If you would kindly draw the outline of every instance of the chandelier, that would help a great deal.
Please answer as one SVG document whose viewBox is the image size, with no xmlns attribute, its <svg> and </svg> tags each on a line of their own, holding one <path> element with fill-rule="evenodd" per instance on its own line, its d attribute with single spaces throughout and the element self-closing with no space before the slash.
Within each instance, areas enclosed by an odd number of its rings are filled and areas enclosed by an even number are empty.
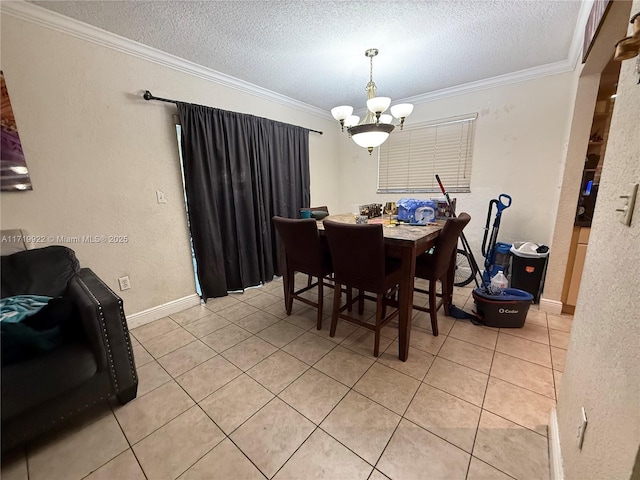
<svg viewBox="0 0 640 480">
<path fill-rule="evenodd" d="M 413 105 L 407 103 L 391 106 L 391 115 L 383 113 L 390 107 L 391 97 L 375 97 L 376 87 L 372 77 L 373 65 L 373 59 L 378 53 L 378 49 L 372 48 L 365 51 L 365 55 L 370 61 L 370 79 L 366 86 L 367 98 L 367 112 L 361 123 L 360 117 L 353 114 L 353 107 L 346 105 L 335 107 L 331 110 L 332 116 L 341 123 L 342 132 L 346 126 L 350 137 L 360 146 L 367 149 L 371 155 L 373 148 L 377 147 L 386 141 L 390 133 L 394 130 L 393 117 L 400 120 L 400 128 L 403 128 L 404 121 L 413 111 Z"/>
</svg>

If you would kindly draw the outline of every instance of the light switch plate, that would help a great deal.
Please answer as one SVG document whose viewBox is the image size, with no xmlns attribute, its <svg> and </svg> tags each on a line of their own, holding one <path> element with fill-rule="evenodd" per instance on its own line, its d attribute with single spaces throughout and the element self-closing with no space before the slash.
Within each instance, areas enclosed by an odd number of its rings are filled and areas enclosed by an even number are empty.
<svg viewBox="0 0 640 480">
<path fill-rule="evenodd" d="M 638 183 L 633 184 L 628 184 L 627 190 L 624 194 L 620 195 L 620 199 L 625 203 L 620 207 L 615 210 L 622 213 L 620 220 L 620 222 L 627 226 L 630 226 L 635 204 L 636 197 L 638 189 Z"/>
</svg>

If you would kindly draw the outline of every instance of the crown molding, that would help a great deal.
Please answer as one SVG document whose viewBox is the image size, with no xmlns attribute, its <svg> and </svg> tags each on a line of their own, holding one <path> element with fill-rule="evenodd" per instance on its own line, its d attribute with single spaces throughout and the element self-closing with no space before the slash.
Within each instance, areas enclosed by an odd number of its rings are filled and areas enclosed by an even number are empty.
<svg viewBox="0 0 640 480">
<path fill-rule="evenodd" d="M 324 110 L 253 84 L 205 67 L 157 49 L 65 16 L 36 5 L 21 1 L 1 1 L 1 13 L 41 26 L 102 46 L 131 55 L 135 57 L 231 88 L 307 113 L 326 119 L 333 118 Z"/>
<path fill-rule="evenodd" d="M 228 75 L 202 66 L 184 59 L 76 20 L 27 2 L 19 1 L 1 1 L 1 12 L 26 21 L 99 45 L 109 48 L 179 71 L 286 106 L 326 119 L 332 119 L 331 115 L 324 110 Z M 398 102 L 419 104 L 530 80 L 575 70 L 581 52 L 584 28 L 594 0 L 583 0 L 573 35 L 568 58 L 557 62 L 426 93 L 397 100 Z"/>
</svg>

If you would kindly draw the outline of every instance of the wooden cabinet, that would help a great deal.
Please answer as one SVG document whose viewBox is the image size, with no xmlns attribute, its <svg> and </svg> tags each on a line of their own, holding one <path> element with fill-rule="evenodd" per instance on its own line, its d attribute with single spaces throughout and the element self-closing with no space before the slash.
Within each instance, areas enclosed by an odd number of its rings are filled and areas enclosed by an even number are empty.
<svg viewBox="0 0 640 480">
<path fill-rule="evenodd" d="M 563 304 L 569 307 L 565 310 L 571 310 L 575 308 L 585 261 L 590 231 L 590 228 L 582 227 L 575 227 L 570 249 L 569 262 L 567 266 L 567 272 L 565 278 L 565 287 L 563 293 Z"/>
</svg>

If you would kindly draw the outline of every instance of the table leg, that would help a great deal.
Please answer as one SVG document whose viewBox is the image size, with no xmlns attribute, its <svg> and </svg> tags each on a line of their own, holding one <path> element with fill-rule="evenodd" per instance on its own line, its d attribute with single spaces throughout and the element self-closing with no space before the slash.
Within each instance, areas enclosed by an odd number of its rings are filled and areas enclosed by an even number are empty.
<svg viewBox="0 0 640 480">
<path fill-rule="evenodd" d="M 399 360 L 406 361 L 408 357 L 410 339 L 411 323 L 413 306 L 416 248 L 415 247 L 407 247 L 402 249 L 401 264 L 401 278 L 399 288 L 399 352 Z"/>
</svg>

